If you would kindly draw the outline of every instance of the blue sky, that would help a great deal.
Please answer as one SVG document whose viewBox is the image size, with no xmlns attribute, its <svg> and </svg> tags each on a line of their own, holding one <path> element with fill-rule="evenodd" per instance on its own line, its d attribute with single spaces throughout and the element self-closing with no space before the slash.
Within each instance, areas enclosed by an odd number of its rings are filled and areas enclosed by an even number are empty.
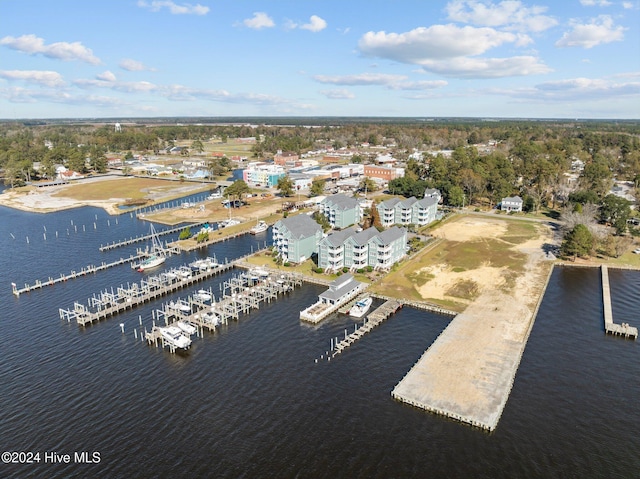
<svg viewBox="0 0 640 479">
<path fill-rule="evenodd" d="M 411 0 L 293 1 L 205 0 L 187 3 L 180 0 L 0 0 L 0 118 L 140 117 L 159 116 L 365 116 L 591 118 L 640 118 L 640 0 L 502 0 Z"/>
</svg>

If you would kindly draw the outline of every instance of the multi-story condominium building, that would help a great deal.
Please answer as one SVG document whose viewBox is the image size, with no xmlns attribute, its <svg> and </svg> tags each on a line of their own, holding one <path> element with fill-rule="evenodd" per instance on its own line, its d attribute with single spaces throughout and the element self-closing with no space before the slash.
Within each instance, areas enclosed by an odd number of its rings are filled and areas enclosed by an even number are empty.
<svg viewBox="0 0 640 479">
<path fill-rule="evenodd" d="M 380 233 L 376 228 L 372 227 L 358 233 L 354 227 L 328 235 L 321 240 L 318 247 L 318 266 L 328 271 L 335 271 L 347 267 L 353 270 L 361 269 L 370 266 L 374 268 L 387 270 L 395 263 L 405 256 L 407 247 L 407 230 L 399 227 L 394 227 Z"/>
<path fill-rule="evenodd" d="M 336 194 L 326 197 L 319 205 L 319 211 L 326 217 L 333 228 L 342 229 L 357 223 L 361 218 L 361 212 L 359 203 L 356 198 L 350 197 L 343 194 Z"/>
<path fill-rule="evenodd" d="M 418 200 L 414 197 L 402 200 L 395 198 L 382 202 L 377 205 L 377 209 L 379 213 L 381 224 L 386 228 L 396 224 L 406 225 L 411 224 L 422 226 L 431 223 L 436 219 L 439 196 L 435 195 Z"/>
<path fill-rule="evenodd" d="M 285 218 L 275 223 L 272 229 L 274 246 L 284 262 L 300 263 L 311 257 L 317 250 L 317 246 L 322 237 L 322 227 L 306 214 L 299 214 Z"/>
<path fill-rule="evenodd" d="M 243 172 L 243 179 L 249 186 L 256 186 L 275 187 L 281 177 L 285 177 L 286 173 L 283 167 L 278 165 L 259 163 L 250 163 L 247 168 Z"/>
</svg>

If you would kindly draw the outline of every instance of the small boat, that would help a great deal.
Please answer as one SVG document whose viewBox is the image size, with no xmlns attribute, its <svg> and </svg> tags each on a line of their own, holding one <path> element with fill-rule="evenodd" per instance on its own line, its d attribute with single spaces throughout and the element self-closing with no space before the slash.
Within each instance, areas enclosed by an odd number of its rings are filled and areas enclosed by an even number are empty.
<svg viewBox="0 0 640 479">
<path fill-rule="evenodd" d="M 142 272 L 147 270 L 158 266 L 164 263 L 166 259 L 166 257 L 162 255 L 153 255 L 140 262 L 137 271 Z"/>
<path fill-rule="evenodd" d="M 184 321 L 179 321 L 175 323 L 178 328 L 184 333 L 185 333 L 189 336 L 190 336 L 196 333 L 197 331 L 196 327 Z"/>
<path fill-rule="evenodd" d="M 257 224 L 250 229 L 250 234 L 254 235 L 265 231 L 269 228 L 267 223 L 263 221 L 258 221 Z"/>
<path fill-rule="evenodd" d="M 363 316 L 367 313 L 370 308 L 372 304 L 372 298 L 367 297 L 357 301 L 353 307 L 349 311 L 350 316 L 359 318 Z"/>
<path fill-rule="evenodd" d="M 187 349 L 191 344 L 191 339 L 183 334 L 183 331 L 179 327 L 175 326 L 167 326 L 158 328 L 160 331 L 162 337 L 165 341 L 171 345 L 176 348 Z"/>
<path fill-rule="evenodd" d="M 240 224 L 240 221 L 236 219 L 231 218 L 229 219 L 218 222 L 218 229 L 219 229 Z"/>
<path fill-rule="evenodd" d="M 150 228 L 150 232 L 152 244 L 151 250 L 148 257 L 143 260 L 142 262 L 137 265 L 137 270 L 140 272 L 156 267 L 164 263 L 166 259 L 165 251 L 153 226 L 151 223 Z"/>
<path fill-rule="evenodd" d="M 175 311 L 179 311 L 185 313 L 189 313 L 191 312 L 191 308 L 188 304 L 181 300 L 179 300 L 175 302 L 173 301 L 169 302 L 168 307 L 173 310 Z"/>
<path fill-rule="evenodd" d="M 193 295 L 194 299 L 199 300 L 197 301 L 207 302 L 212 300 L 212 296 L 207 290 L 201 289 L 200 289 Z"/>
<path fill-rule="evenodd" d="M 219 326 L 220 322 L 220 317 L 216 314 L 212 312 L 206 312 L 202 314 L 202 318 L 203 322 L 208 323 L 214 326 L 215 327 Z"/>
</svg>

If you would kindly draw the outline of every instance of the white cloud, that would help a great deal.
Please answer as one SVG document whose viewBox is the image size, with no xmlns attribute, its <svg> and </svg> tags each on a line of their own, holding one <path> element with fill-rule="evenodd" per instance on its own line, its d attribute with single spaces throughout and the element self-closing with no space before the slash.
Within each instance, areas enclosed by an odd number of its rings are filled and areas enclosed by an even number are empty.
<svg viewBox="0 0 640 479">
<path fill-rule="evenodd" d="M 352 99 L 356 96 L 351 92 L 345 89 L 332 89 L 330 90 L 321 90 L 320 93 L 329 99 Z"/>
<path fill-rule="evenodd" d="M 275 26 L 274 21 L 264 12 L 254 12 L 254 16 L 250 18 L 243 20 L 243 23 L 246 27 L 257 30 L 265 28 L 270 28 Z"/>
<path fill-rule="evenodd" d="M 426 61 L 422 66 L 427 71 L 449 77 L 464 78 L 476 78 L 480 79 L 485 78 L 496 78 L 516 76 L 524 76 L 549 73 L 552 69 L 540 62 L 538 58 L 531 56 L 517 56 L 506 58 L 481 58 L 459 57 L 446 60 L 432 61 Z"/>
<path fill-rule="evenodd" d="M 141 62 L 131 59 L 124 59 L 119 63 L 119 67 L 125 70 L 130 71 L 155 71 L 155 69 L 147 66 Z"/>
<path fill-rule="evenodd" d="M 333 76 L 317 75 L 312 78 L 321 83 L 340 85 L 357 86 L 380 85 L 392 90 L 422 90 L 438 88 L 446 86 L 447 82 L 443 80 L 427 81 L 408 81 L 406 76 L 402 75 L 383 74 L 373 73 L 364 73 L 355 75 Z"/>
<path fill-rule="evenodd" d="M 481 54 L 492 48 L 499 46 L 505 43 L 514 43 L 522 41 L 519 36 L 508 32 L 501 32 L 492 28 L 459 27 L 452 24 L 445 25 L 435 25 L 428 27 L 420 27 L 405 33 L 367 32 L 359 41 L 359 48 L 362 53 L 367 56 L 387 58 L 403 63 L 418 64 L 431 60 Z"/>
<path fill-rule="evenodd" d="M 488 27 L 478 28 L 469 26 L 461 27 L 451 24 L 417 28 L 405 33 L 368 32 L 359 40 L 359 48 L 364 55 L 384 58 L 403 63 L 419 65 L 428 71 L 448 76 L 458 76 L 464 78 L 493 78 L 536 74 L 550 72 L 549 68 L 533 56 L 518 56 L 506 58 L 479 58 L 478 56 L 493 48 L 509 43 L 519 46 L 529 43 L 530 39 L 525 35 L 499 31 Z"/>
<path fill-rule="evenodd" d="M 115 82 L 116 80 L 116 76 L 110 71 L 108 70 L 100 74 L 96 75 L 96 79 L 108 82 Z"/>
<path fill-rule="evenodd" d="M 301 29 L 308 30 L 314 32 L 319 32 L 327 27 L 327 22 L 319 16 L 311 15 L 309 23 L 300 26 Z"/>
<path fill-rule="evenodd" d="M 607 0 L 580 0 L 580 3 L 584 6 L 609 6 L 613 3 Z"/>
<path fill-rule="evenodd" d="M 93 55 L 92 50 L 84 46 L 79 42 L 67 43 L 69 42 L 58 42 L 47 45 L 44 44 L 44 39 L 40 38 L 33 34 L 18 37 L 6 36 L 0 40 L 0 45 L 4 45 L 15 50 L 32 55 L 41 54 L 47 57 L 67 61 L 77 60 L 96 65 L 101 63 L 100 59 Z"/>
<path fill-rule="evenodd" d="M 63 78 L 59 73 L 52 71 L 17 70 L 0 70 L 0 78 L 4 78 L 13 81 L 22 81 L 42 85 L 48 87 L 58 87 L 65 84 Z"/>
<path fill-rule="evenodd" d="M 634 6 L 633 2 L 624 1 L 623 3 L 622 1 L 622 5 L 624 9 L 633 9 L 634 7 Z"/>
<path fill-rule="evenodd" d="M 541 32 L 558 24 L 557 19 L 542 14 L 548 10 L 545 6 L 525 7 L 520 0 L 506 0 L 495 4 L 489 1 L 469 0 L 453 0 L 447 4 L 445 9 L 449 19 L 459 22 L 492 27 L 502 27 L 522 31 Z"/>
<path fill-rule="evenodd" d="M 572 30 L 564 34 L 561 39 L 556 42 L 556 47 L 580 47 L 588 49 L 601 44 L 616 41 L 622 41 L 625 28 L 621 26 L 615 26 L 612 18 L 608 15 L 600 15 L 588 24 L 579 24 L 576 22 L 572 22 Z"/>
<path fill-rule="evenodd" d="M 93 80 L 81 79 L 73 80 L 73 84 L 81 88 L 105 88 L 127 93 L 141 93 L 157 91 L 159 87 L 152 83 L 144 81 L 134 82 L 121 82 L 102 79 L 98 79 Z"/>
<path fill-rule="evenodd" d="M 147 8 L 151 11 L 155 12 L 159 11 L 163 8 L 168 8 L 171 14 L 186 14 L 205 15 L 210 11 L 209 7 L 198 4 L 194 5 L 187 3 L 179 5 L 169 0 L 154 0 L 150 2 L 139 0 L 137 4 L 140 7 Z"/>
</svg>

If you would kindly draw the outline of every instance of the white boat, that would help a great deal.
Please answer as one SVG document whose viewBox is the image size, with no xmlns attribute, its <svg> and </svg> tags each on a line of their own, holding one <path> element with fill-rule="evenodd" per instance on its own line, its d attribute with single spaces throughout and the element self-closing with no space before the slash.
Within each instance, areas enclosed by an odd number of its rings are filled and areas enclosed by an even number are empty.
<svg viewBox="0 0 640 479">
<path fill-rule="evenodd" d="M 367 297 L 357 301 L 354 305 L 349 311 L 350 316 L 359 318 L 363 316 L 367 313 L 370 308 L 372 304 L 372 298 Z"/>
<path fill-rule="evenodd" d="M 140 272 L 156 267 L 164 263 L 166 259 L 165 251 L 154 228 L 153 223 L 150 226 L 150 232 L 152 244 L 149 256 L 137 265 L 137 270 Z"/>
<path fill-rule="evenodd" d="M 164 327 L 159 327 L 160 332 L 163 339 L 174 347 L 176 348 L 187 349 L 191 344 L 191 339 L 183 334 L 182 330 L 176 326 L 168 326 Z"/>
<path fill-rule="evenodd" d="M 179 300 L 175 302 L 173 301 L 169 302 L 168 307 L 169 308 L 175 311 L 183 312 L 185 313 L 189 313 L 191 312 L 191 308 L 188 304 L 181 300 Z"/>
<path fill-rule="evenodd" d="M 263 221 L 258 221 L 257 224 L 250 229 L 250 234 L 254 235 L 265 231 L 269 228 L 267 223 Z"/>
<path fill-rule="evenodd" d="M 231 218 L 229 219 L 218 222 L 218 229 L 222 229 L 223 228 L 240 224 L 240 221 L 236 219 Z"/>
<path fill-rule="evenodd" d="M 137 270 L 140 272 L 156 267 L 164 263 L 166 259 L 165 255 L 160 255 L 154 254 L 142 261 L 138 266 Z"/>
<path fill-rule="evenodd" d="M 207 302 L 212 300 L 212 296 L 209 292 L 209 291 L 202 289 L 200 289 L 193 295 L 194 299 L 199 300 L 197 301 Z"/>
<path fill-rule="evenodd" d="M 185 333 L 189 336 L 190 336 L 196 333 L 197 331 L 196 327 L 184 321 L 179 321 L 175 323 L 177 327 L 181 329 L 183 333 Z"/>
<path fill-rule="evenodd" d="M 218 315 L 212 312 L 206 312 L 202 314 L 202 319 L 203 321 L 212 325 L 216 327 L 221 323 L 220 319 Z"/>
</svg>

